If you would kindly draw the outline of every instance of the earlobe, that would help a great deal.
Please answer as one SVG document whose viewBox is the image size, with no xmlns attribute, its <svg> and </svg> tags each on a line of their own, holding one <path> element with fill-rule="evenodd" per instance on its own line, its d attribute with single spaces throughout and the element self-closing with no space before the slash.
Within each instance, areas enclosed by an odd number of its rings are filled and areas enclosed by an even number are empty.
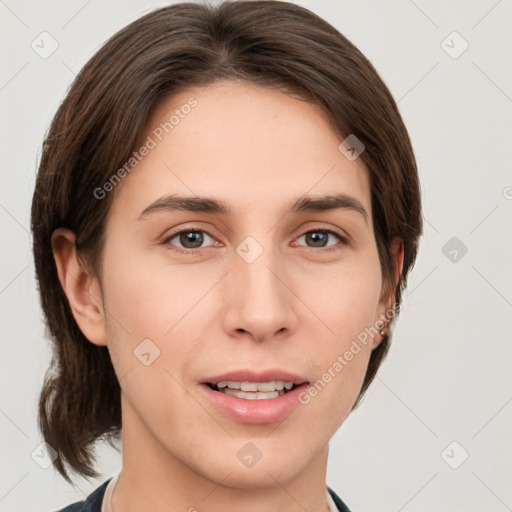
<svg viewBox="0 0 512 512">
<path fill-rule="evenodd" d="M 58 228 L 52 235 L 52 249 L 60 283 L 69 303 L 73 315 L 81 331 L 88 340 L 97 345 L 107 345 L 107 341 L 104 310 L 103 310 L 101 290 L 98 279 L 88 270 L 79 257 L 76 247 L 76 235 L 70 229 Z"/>
<path fill-rule="evenodd" d="M 391 245 L 391 250 L 394 266 L 394 279 L 392 288 L 387 290 L 383 290 L 379 305 L 379 319 L 383 319 L 378 328 L 379 334 L 373 337 L 373 348 L 376 348 L 383 340 L 388 333 L 390 324 L 395 313 L 395 290 L 403 271 L 404 251 L 404 246 L 403 241 L 399 238 L 394 238 Z"/>
</svg>

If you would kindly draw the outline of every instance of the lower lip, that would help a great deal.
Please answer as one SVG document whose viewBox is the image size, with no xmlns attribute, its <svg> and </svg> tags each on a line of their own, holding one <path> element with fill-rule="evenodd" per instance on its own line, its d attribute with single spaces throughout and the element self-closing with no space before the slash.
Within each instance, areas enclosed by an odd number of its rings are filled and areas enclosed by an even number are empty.
<svg viewBox="0 0 512 512">
<path fill-rule="evenodd" d="M 205 384 L 201 384 L 201 387 L 211 403 L 224 414 L 238 422 L 256 424 L 272 423 L 281 421 L 289 415 L 293 410 L 300 403 L 298 399 L 299 394 L 307 388 L 308 384 L 305 383 L 298 386 L 284 394 L 272 399 L 249 400 L 236 397 L 220 392 L 214 390 Z"/>
</svg>

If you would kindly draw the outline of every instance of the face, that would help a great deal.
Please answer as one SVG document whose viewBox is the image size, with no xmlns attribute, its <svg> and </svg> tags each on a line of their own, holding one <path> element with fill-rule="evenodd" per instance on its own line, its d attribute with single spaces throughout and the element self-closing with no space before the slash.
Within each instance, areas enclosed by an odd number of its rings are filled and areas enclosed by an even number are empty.
<svg viewBox="0 0 512 512">
<path fill-rule="evenodd" d="M 230 474 L 230 485 L 251 489 L 268 485 L 269 475 L 285 484 L 326 455 L 328 441 L 348 415 L 361 387 L 372 349 L 381 341 L 380 334 L 357 342 L 359 334 L 375 325 L 391 305 L 382 294 L 382 279 L 373 228 L 368 174 L 360 158 L 350 161 L 338 148 L 340 142 L 316 107 L 272 90 L 235 82 L 218 82 L 207 87 L 187 90 L 162 103 L 149 121 L 143 142 L 152 147 L 117 187 L 107 222 L 101 285 L 105 322 L 105 337 L 122 390 L 123 434 L 139 445 L 141 454 L 153 450 L 161 459 L 218 482 Z M 326 202 L 313 206 L 324 195 L 341 199 L 326 209 Z M 161 128 L 178 111 L 167 132 Z"/>
</svg>

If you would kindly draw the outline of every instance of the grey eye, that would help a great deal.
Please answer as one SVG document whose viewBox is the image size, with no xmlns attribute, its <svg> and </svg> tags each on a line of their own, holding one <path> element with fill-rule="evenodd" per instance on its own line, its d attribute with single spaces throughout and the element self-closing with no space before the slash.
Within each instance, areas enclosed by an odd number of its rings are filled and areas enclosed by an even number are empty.
<svg viewBox="0 0 512 512">
<path fill-rule="evenodd" d="M 319 248 L 326 247 L 331 245 L 335 245 L 336 241 L 334 244 L 327 244 L 328 239 L 331 234 L 339 240 L 337 241 L 341 241 L 340 236 L 333 232 L 328 230 L 313 230 L 307 232 L 301 236 L 298 240 L 305 238 L 306 244 L 310 243 L 309 247 L 314 247 Z"/>
</svg>

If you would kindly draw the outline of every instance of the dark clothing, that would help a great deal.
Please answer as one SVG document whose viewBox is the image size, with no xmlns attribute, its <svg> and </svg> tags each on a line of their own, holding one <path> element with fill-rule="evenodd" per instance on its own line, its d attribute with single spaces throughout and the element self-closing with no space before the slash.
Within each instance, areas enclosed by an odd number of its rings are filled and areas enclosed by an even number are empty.
<svg viewBox="0 0 512 512">
<path fill-rule="evenodd" d="M 336 506 L 340 512 L 350 512 L 349 508 L 348 508 L 342 500 L 337 496 L 333 490 L 328 487 L 327 488 L 327 489 L 333 500 Z"/>
<path fill-rule="evenodd" d="M 101 512 L 101 507 L 104 494 L 107 486 L 111 479 L 108 479 L 89 495 L 85 500 L 71 504 L 56 512 Z"/>
<path fill-rule="evenodd" d="M 71 504 L 56 512 L 101 512 L 102 500 L 107 486 L 111 479 L 109 479 L 102 484 L 88 496 L 85 500 Z M 327 489 L 340 512 L 351 512 L 348 508 L 336 494 L 328 486 Z"/>
</svg>

